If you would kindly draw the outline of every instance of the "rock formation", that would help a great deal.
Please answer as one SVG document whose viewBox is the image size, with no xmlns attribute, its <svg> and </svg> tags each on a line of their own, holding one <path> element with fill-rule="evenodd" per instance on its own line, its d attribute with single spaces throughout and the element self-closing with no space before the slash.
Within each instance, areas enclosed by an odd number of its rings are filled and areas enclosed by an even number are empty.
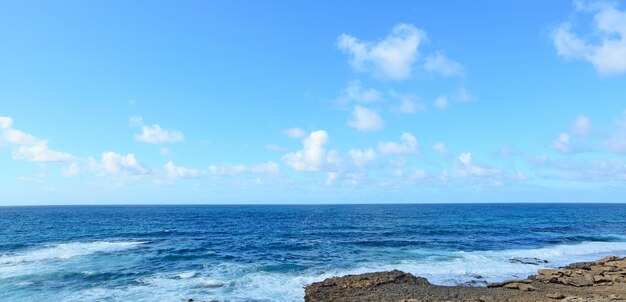
<svg viewBox="0 0 626 302">
<path fill-rule="evenodd" d="M 562 268 L 554 269 L 540 269 L 537 274 L 523 280 L 512 280 L 489 284 L 485 287 L 451 286 L 439 286 L 430 284 L 426 279 L 396 270 L 388 272 L 371 273 L 330 278 L 320 282 L 313 283 L 305 288 L 305 302 L 332 301 L 388 301 L 407 302 L 430 301 L 565 301 L 573 302 L 600 301 L 626 301 L 626 259 L 613 256 L 608 256 L 594 262 L 574 263 Z"/>
</svg>

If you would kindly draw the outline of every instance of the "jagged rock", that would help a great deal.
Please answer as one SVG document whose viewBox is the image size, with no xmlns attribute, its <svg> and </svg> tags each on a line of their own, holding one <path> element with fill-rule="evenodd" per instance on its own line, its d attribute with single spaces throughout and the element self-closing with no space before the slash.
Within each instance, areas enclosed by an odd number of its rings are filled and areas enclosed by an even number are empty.
<svg viewBox="0 0 626 302">
<path fill-rule="evenodd" d="M 613 256 L 607 256 L 605 257 L 600 259 L 595 262 L 599 264 L 604 264 L 608 262 L 614 261 L 618 261 L 624 259 L 619 257 Z"/>
<path fill-rule="evenodd" d="M 514 263 L 527 264 L 532 265 L 536 265 L 550 263 L 546 260 L 532 257 L 516 257 L 509 259 L 509 262 Z"/>
<path fill-rule="evenodd" d="M 589 270 L 591 266 L 595 264 L 594 262 L 575 262 L 577 263 L 573 263 L 565 267 L 565 268 L 570 269 L 578 269 Z"/>
<path fill-rule="evenodd" d="M 600 275 L 596 275 L 594 276 L 593 277 L 593 281 L 596 283 L 603 283 L 612 281 L 611 279 L 605 276 Z"/>
<path fill-rule="evenodd" d="M 488 282 L 483 280 L 472 280 L 463 283 L 463 286 L 472 287 L 478 287 L 489 286 Z"/>
<path fill-rule="evenodd" d="M 611 267 L 598 266 L 594 266 L 590 268 L 591 272 L 596 275 L 599 275 L 609 271 L 611 271 Z"/>
<path fill-rule="evenodd" d="M 537 276 L 532 276 L 534 280 L 546 283 L 557 283 L 558 277 L 553 275 L 539 275 Z"/>
<path fill-rule="evenodd" d="M 539 269 L 538 272 L 540 275 L 552 275 L 554 271 L 555 270 L 549 269 Z"/>
<path fill-rule="evenodd" d="M 365 274 L 331 278 L 307 286 L 305 290 L 305 302 L 323 301 L 343 302 L 364 301 L 402 301 L 406 302 L 429 301 L 509 301 L 528 302 L 560 300 L 572 302 L 581 301 L 595 301 L 622 300 L 626 295 L 626 258 L 612 257 L 606 257 L 598 261 L 594 262 L 575 263 L 562 268 L 538 270 L 538 274 L 530 277 L 525 280 L 509 280 L 498 283 L 487 284 L 486 288 L 472 287 L 485 281 L 475 279 L 461 286 L 442 286 L 432 285 L 425 279 L 398 271 Z"/>
<path fill-rule="evenodd" d="M 569 285 L 570 285 L 578 287 L 592 286 L 593 285 L 593 281 L 589 280 L 586 278 L 582 276 L 573 276 L 566 278 L 566 282 L 562 284 Z"/>
</svg>

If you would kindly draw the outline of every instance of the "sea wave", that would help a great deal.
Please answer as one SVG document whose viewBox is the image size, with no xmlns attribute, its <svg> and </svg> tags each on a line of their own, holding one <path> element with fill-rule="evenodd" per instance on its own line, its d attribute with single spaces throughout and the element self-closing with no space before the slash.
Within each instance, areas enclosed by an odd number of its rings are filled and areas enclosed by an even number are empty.
<svg viewBox="0 0 626 302">
<path fill-rule="evenodd" d="M 314 268 L 302 271 L 268 271 L 264 265 L 252 264 L 225 263 L 213 266 L 208 266 L 201 270 L 164 273 L 158 272 L 142 278 L 136 283 L 127 287 L 113 289 L 99 288 L 90 288 L 72 297 L 72 301 L 83 301 L 104 300 L 117 301 L 182 300 L 191 298 L 195 300 L 212 299 L 220 301 L 248 301 L 252 298 L 256 301 L 297 301 L 303 298 L 303 286 L 329 277 L 360 273 L 398 269 L 425 277 L 432 283 L 443 285 L 457 285 L 478 280 L 478 286 L 483 282 L 495 282 L 513 278 L 523 278 L 535 273 L 537 269 L 562 266 L 572 262 L 595 260 L 608 254 L 626 256 L 626 241 L 587 241 L 576 244 L 564 244 L 531 249 L 518 249 L 462 252 L 464 251 L 446 251 L 418 250 L 412 251 L 420 256 L 413 259 L 409 258 L 394 262 L 371 261 L 347 268 L 333 268 L 329 265 L 326 269 Z M 517 257 L 536 258 L 549 261 L 547 263 L 529 264 L 510 261 Z M 426 253 L 431 256 L 423 257 Z"/>
<path fill-rule="evenodd" d="M 64 243 L 37 249 L 34 249 L 13 254 L 0 255 L 0 265 L 11 265 L 36 262 L 40 261 L 57 260 L 55 259 L 63 260 L 96 253 L 110 253 L 136 247 L 148 243 L 145 241 L 118 242 L 106 241 L 97 241 L 95 242 L 82 242 Z"/>
</svg>

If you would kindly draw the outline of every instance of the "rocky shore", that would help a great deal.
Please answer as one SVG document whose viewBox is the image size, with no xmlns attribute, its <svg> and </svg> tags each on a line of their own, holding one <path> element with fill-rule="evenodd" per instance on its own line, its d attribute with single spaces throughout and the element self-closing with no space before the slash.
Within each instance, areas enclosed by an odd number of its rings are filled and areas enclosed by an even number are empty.
<svg viewBox="0 0 626 302">
<path fill-rule="evenodd" d="M 432 285 L 426 279 L 396 270 L 387 272 L 381 272 L 330 278 L 320 282 L 313 283 L 305 288 L 305 302 L 332 301 L 382 301 L 407 302 L 430 301 L 563 301 L 573 302 L 594 301 L 626 301 L 626 259 L 613 256 L 608 256 L 594 262 L 574 263 L 562 268 L 538 270 L 538 274 L 523 280 L 511 280 L 499 283 L 488 284 L 484 287 L 454 286 L 444 286 Z"/>
</svg>

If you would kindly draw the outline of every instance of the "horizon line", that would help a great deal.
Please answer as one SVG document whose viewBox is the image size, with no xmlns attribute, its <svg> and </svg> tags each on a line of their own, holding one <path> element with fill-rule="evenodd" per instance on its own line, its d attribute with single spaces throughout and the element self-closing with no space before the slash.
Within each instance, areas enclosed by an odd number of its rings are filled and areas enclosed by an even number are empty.
<svg viewBox="0 0 626 302">
<path fill-rule="evenodd" d="M 182 203 L 178 204 L 170 203 L 119 203 L 121 204 L 109 203 L 79 204 L 12 204 L 0 205 L 0 208 L 5 207 L 54 207 L 75 206 L 79 207 L 102 206 L 108 206 L 112 207 L 117 206 L 345 206 L 368 205 L 499 205 L 530 204 L 595 204 L 599 205 L 606 204 L 626 204 L 626 202 L 560 202 L 555 202 L 422 202 L 392 203 Z"/>
</svg>

